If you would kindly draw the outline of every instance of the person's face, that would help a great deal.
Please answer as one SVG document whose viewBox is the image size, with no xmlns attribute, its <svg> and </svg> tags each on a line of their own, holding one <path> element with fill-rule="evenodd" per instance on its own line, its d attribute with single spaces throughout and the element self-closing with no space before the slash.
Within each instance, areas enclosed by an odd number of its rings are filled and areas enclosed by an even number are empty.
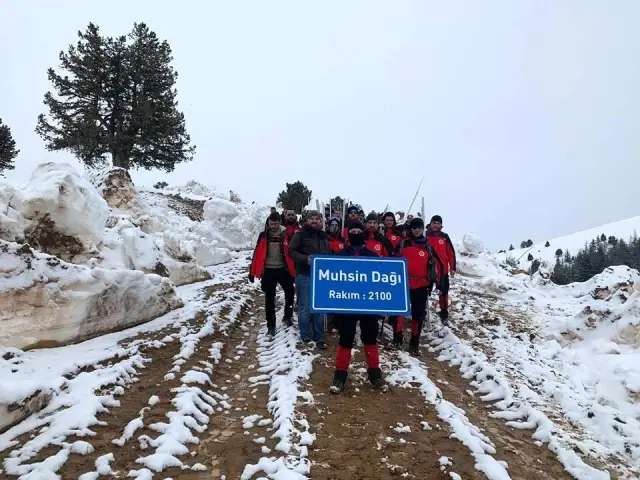
<svg viewBox="0 0 640 480">
<path fill-rule="evenodd" d="M 316 229 L 321 229 L 322 225 L 322 218 L 316 215 L 312 215 L 307 218 L 307 224 L 313 228 Z"/>
<path fill-rule="evenodd" d="M 352 220 L 356 220 L 358 217 L 358 212 L 355 210 L 351 210 L 348 214 L 348 218 Z"/>
<path fill-rule="evenodd" d="M 435 222 L 431 222 L 430 226 L 432 230 L 436 231 L 440 231 L 442 228 L 442 223 L 437 221 L 433 221 Z"/>
<path fill-rule="evenodd" d="M 269 228 L 271 232 L 275 233 L 280 230 L 281 222 L 279 221 L 268 220 L 268 222 Z"/>
<path fill-rule="evenodd" d="M 394 223 L 394 219 L 392 217 L 388 216 L 384 218 L 384 226 L 388 229 L 394 228 L 393 227 Z"/>
<path fill-rule="evenodd" d="M 275 213 L 276 212 L 276 208 L 275 207 L 271 207 L 271 210 L 270 208 L 271 213 Z"/>
<path fill-rule="evenodd" d="M 385 227 L 384 223 L 380 223 L 379 225 L 378 223 L 378 230 L 380 233 L 384 233 L 385 229 Z"/>
<path fill-rule="evenodd" d="M 296 218 L 295 212 L 292 210 L 287 210 L 285 213 L 285 217 L 288 223 L 289 222 L 295 222 Z"/>
<path fill-rule="evenodd" d="M 378 227 L 378 222 L 375 220 L 368 220 L 366 224 L 366 229 L 369 231 L 376 231 Z"/>
<path fill-rule="evenodd" d="M 407 217 L 406 217 L 408 222 L 409 222 L 414 218 L 413 215 L 407 215 Z"/>
<path fill-rule="evenodd" d="M 424 227 L 420 226 L 416 227 L 413 227 L 411 228 L 412 234 L 416 237 L 422 236 L 424 232 Z"/>
<path fill-rule="evenodd" d="M 329 226 L 329 231 L 334 234 L 337 232 L 338 232 L 340 224 L 336 221 L 332 221 Z"/>
</svg>

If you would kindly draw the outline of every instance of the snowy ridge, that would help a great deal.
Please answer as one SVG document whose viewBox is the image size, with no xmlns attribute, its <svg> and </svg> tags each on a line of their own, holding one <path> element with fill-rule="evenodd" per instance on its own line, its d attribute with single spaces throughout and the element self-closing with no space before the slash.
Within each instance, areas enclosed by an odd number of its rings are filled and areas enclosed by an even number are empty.
<svg viewBox="0 0 640 480">
<path fill-rule="evenodd" d="M 137 374 L 150 360 L 140 351 L 144 347 L 160 349 L 175 339 L 169 335 L 160 341 L 138 338 L 123 345 L 120 343 L 143 333 L 155 332 L 172 325 L 179 325 L 212 303 L 218 303 L 223 295 L 229 297 L 227 304 L 233 312 L 239 299 L 235 292 L 225 290 L 213 300 L 206 303 L 205 288 L 232 281 L 245 274 L 246 257 L 216 268 L 216 278 L 207 282 L 178 288 L 186 306 L 173 311 L 146 324 L 116 333 L 102 336 L 79 344 L 58 348 L 25 352 L 15 349 L 8 350 L 9 355 L 0 358 L 0 377 L 12 379 L 0 393 L 2 402 L 9 404 L 16 399 L 40 391 L 50 392 L 46 403 L 41 410 L 0 434 L 0 452 L 13 448 L 0 471 L 10 475 L 19 475 L 26 479 L 37 480 L 59 477 L 55 474 L 65 463 L 71 453 L 83 447 L 87 454 L 93 448 L 86 442 L 63 442 L 69 436 L 91 437 L 96 434 L 90 427 L 105 424 L 97 419 L 97 415 L 121 404 L 117 397 L 123 395 L 127 386 L 138 381 Z M 27 463 L 48 445 L 60 445 L 58 453 L 38 463 Z M 128 438 L 140 425 L 145 413 L 141 411 L 139 417 L 131 422 L 119 438 Z M 103 459 L 95 472 L 89 472 L 85 478 L 96 478 L 95 473 L 104 471 L 107 458 Z M 22 444 L 16 438 L 33 431 L 33 436 Z M 187 354 L 189 347 L 184 347 L 183 353 Z"/>
<path fill-rule="evenodd" d="M 504 263 L 508 257 L 518 261 L 518 266 L 524 270 L 529 270 L 531 263 L 527 258 L 529 253 L 537 260 L 553 265 L 556 260 L 555 252 L 559 249 L 563 252 L 569 251 L 573 256 L 589 242 L 604 233 L 606 237 L 613 236 L 619 239 L 627 240 L 636 233 L 640 233 L 640 215 L 623 220 L 606 224 L 553 239 L 549 239 L 550 246 L 545 248 L 546 240 L 539 242 L 528 248 L 518 248 L 518 244 L 514 250 L 495 254 L 495 258 Z"/>
<path fill-rule="evenodd" d="M 299 397 L 309 403 L 314 401 L 310 391 L 300 390 L 300 380 L 308 379 L 311 373 L 315 356 L 300 351 L 296 346 L 299 338 L 294 328 L 280 329 L 272 340 L 267 337 L 266 327 L 262 327 L 258 337 L 258 349 L 260 366 L 258 370 L 261 374 L 248 379 L 255 385 L 269 383 L 269 402 L 267 407 L 272 416 L 275 431 L 271 437 L 280 440 L 275 448 L 286 455 L 282 457 L 274 456 L 263 457 L 255 464 L 247 465 L 241 477 L 242 480 L 248 480 L 261 471 L 273 478 L 285 478 L 293 480 L 305 480 L 310 472 L 311 464 L 309 460 L 307 447 L 315 442 L 315 434 L 310 433 L 310 426 L 301 412 L 296 409 Z"/>
<path fill-rule="evenodd" d="M 454 436 L 466 446 L 476 460 L 476 469 L 484 473 L 489 480 L 507 480 L 511 478 L 507 472 L 506 466 L 496 460 L 491 455 L 497 453 L 490 439 L 481 432 L 479 428 L 469 422 L 464 411 L 443 398 L 440 390 L 428 376 L 426 366 L 416 359 L 411 357 L 406 352 L 402 352 L 397 355 L 401 366 L 393 371 L 392 375 L 388 376 L 388 383 L 406 388 L 411 388 L 411 383 L 418 383 L 420 390 L 424 396 L 426 401 L 435 407 L 440 418 L 451 426 Z"/>
</svg>

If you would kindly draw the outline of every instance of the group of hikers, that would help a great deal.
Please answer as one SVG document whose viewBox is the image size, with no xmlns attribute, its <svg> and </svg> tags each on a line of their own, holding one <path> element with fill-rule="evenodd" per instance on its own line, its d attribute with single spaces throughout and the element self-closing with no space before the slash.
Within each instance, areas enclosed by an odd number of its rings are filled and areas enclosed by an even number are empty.
<svg viewBox="0 0 640 480">
<path fill-rule="evenodd" d="M 420 356 L 420 337 L 427 314 L 429 297 L 435 288 L 439 298 L 439 315 L 443 324 L 447 324 L 449 313 L 449 278 L 456 272 L 456 257 L 454 247 L 448 235 L 442 231 L 442 216 L 434 215 L 427 226 L 421 217 L 408 215 L 404 224 L 398 225 L 394 212 L 379 213 L 372 212 L 363 218 L 363 211 L 354 204 L 345 209 L 346 219 L 337 212 L 323 214 L 316 210 L 307 211 L 300 222 L 294 210 L 286 209 L 280 214 L 273 207 L 265 225 L 265 230 L 259 234 L 250 267 L 249 280 L 261 279 L 261 287 L 265 297 L 267 333 L 274 336 L 276 330 L 276 291 L 278 284 L 283 289 L 285 298 L 283 322 L 287 328 L 293 325 L 294 304 L 297 300 L 297 317 L 301 342 L 326 350 L 324 316 L 310 313 L 311 255 L 402 257 L 407 259 L 411 312 L 411 334 L 408 347 L 409 354 Z M 358 323 L 360 328 L 370 383 L 376 390 L 385 391 L 389 388 L 382 378 L 377 340 L 380 316 L 367 314 L 331 315 L 331 326 L 338 331 L 339 337 L 335 361 L 335 370 L 331 393 L 339 393 L 344 390 Z M 393 328 L 393 349 L 403 348 L 404 316 L 390 318 Z"/>
</svg>

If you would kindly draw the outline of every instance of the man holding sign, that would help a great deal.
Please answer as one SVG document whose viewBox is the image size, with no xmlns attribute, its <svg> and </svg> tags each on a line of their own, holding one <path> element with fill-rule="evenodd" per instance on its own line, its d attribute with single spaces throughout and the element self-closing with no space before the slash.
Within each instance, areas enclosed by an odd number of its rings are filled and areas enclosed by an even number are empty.
<svg viewBox="0 0 640 480">
<path fill-rule="evenodd" d="M 336 354 L 334 380 L 329 392 L 337 394 L 343 391 L 346 383 L 357 326 L 359 322 L 365 356 L 367 363 L 369 380 L 374 389 L 385 392 L 389 386 L 383 381 L 379 361 L 379 352 L 377 342 L 378 316 L 387 314 L 406 315 L 410 309 L 407 281 L 407 265 L 405 259 L 382 258 L 365 246 L 364 225 L 359 221 L 351 221 L 348 226 L 348 244 L 340 254 L 332 257 L 316 256 L 312 257 L 311 302 L 311 311 L 315 313 L 333 313 L 340 316 L 340 339 Z"/>
</svg>

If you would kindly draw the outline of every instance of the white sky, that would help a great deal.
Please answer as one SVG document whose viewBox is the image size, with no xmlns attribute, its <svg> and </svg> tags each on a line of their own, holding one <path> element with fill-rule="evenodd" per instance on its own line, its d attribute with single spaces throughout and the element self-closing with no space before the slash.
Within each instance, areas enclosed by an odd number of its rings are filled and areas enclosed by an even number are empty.
<svg viewBox="0 0 640 480">
<path fill-rule="evenodd" d="M 93 20 L 107 36 L 128 33 L 136 20 L 145 22 L 173 47 L 180 102 L 192 138 L 198 149 L 195 161 L 178 167 L 174 173 L 134 172 L 134 181 L 148 186 L 163 179 L 174 185 L 194 179 L 222 190 L 234 189 L 246 200 L 272 204 L 286 181 L 303 180 L 320 199 L 340 194 L 361 202 L 366 209 L 406 209 L 422 176 L 427 215 L 442 214 L 446 230 L 456 238 L 469 231 L 478 234 L 491 248 L 502 248 L 527 238 L 543 240 L 640 213 L 640 140 L 638 118 L 640 107 L 640 0 L 570 0 L 362 1 L 171 1 L 2 0 L 0 11 L 0 116 L 11 128 L 21 153 L 7 178 L 25 182 L 36 164 L 45 160 L 74 161 L 68 154 L 47 152 L 34 129 L 48 85 L 46 68 L 57 65 L 59 52 L 76 42 L 76 32 Z"/>
</svg>

